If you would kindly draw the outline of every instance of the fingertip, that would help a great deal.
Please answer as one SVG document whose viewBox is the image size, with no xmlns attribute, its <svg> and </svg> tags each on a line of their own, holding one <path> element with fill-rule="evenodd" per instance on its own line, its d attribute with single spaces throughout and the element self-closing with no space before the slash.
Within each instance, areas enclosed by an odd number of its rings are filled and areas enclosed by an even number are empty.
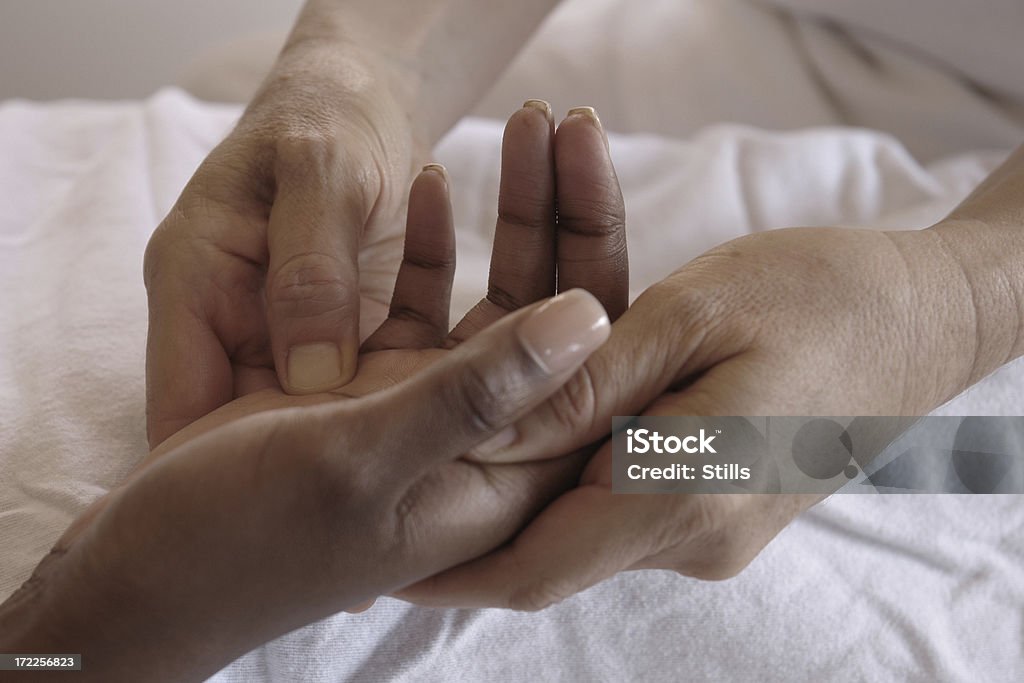
<svg viewBox="0 0 1024 683">
<path fill-rule="evenodd" d="M 357 347 L 353 343 L 345 342 L 340 344 L 333 342 L 313 342 L 294 345 L 289 350 L 287 356 L 287 372 L 285 380 L 285 388 L 288 393 L 297 395 L 318 393 L 332 390 L 341 386 L 355 375 Z"/>
<path fill-rule="evenodd" d="M 520 342 L 532 358 L 548 375 L 553 376 L 574 370 L 582 364 L 588 356 L 605 342 L 610 334 L 610 322 L 606 311 L 598 299 L 586 290 L 577 288 L 562 293 L 540 306 L 518 325 L 517 332 Z"/>
<path fill-rule="evenodd" d="M 429 174 L 429 175 L 438 177 L 445 183 L 445 189 L 447 189 L 449 178 L 446 167 L 442 164 L 434 162 L 431 162 L 422 167 L 420 175 Z"/>
<path fill-rule="evenodd" d="M 450 188 L 450 178 L 445 166 L 438 163 L 431 163 L 424 166 L 413 182 L 409 195 L 409 204 L 407 220 L 407 231 L 432 230 L 439 226 L 450 227 L 451 219 Z"/>
<path fill-rule="evenodd" d="M 549 377 L 559 377 L 575 371 L 609 338 L 611 331 L 610 321 L 604 307 L 592 294 L 582 289 L 573 289 L 562 293 L 539 306 L 521 321 L 516 330 L 520 345 L 537 366 Z M 512 423 L 472 448 L 466 455 L 469 460 L 492 463 L 511 462 L 525 459 L 517 452 L 523 441 L 521 427 Z"/>
<path fill-rule="evenodd" d="M 549 139 L 555 130 L 555 119 L 551 106 L 545 100 L 532 99 L 525 101 L 521 108 L 512 113 L 506 124 L 505 131 L 505 136 L 520 136 L 524 135 L 539 136 Z"/>
<path fill-rule="evenodd" d="M 595 109 L 589 106 L 581 106 L 570 109 L 565 117 L 558 127 L 557 134 L 565 139 L 566 134 L 575 135 L 577 131 L 584 134 L 591 134 L 596 133 L 606 154 L 610 153 L 610 149 L 607 134 Z"/>
<path fill-rule="evenodd" d="M 547 101 L 539 99 L 529 99 L 524 102 L 522 109 L 525 110 L 535 110 L 541 112 L 550 126 L 554 127 L 554 117 L 552 107 Z"/>
<path fill-rule="evenodd" d="M 582 117 L 591 123 L 591 124 L 601 128 L 601 122 L 594 107 L 588 106 L 578 106 L 570 109 L 567 113 L 566 119 L 574 117 Z"/>
</svg>

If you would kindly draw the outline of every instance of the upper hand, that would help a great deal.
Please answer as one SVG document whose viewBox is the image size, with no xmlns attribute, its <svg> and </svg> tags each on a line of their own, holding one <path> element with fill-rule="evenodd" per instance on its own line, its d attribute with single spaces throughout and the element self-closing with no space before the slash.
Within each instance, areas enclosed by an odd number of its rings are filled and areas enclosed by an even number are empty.
<svg viewBox="0 0 1024 683">
<path fill-rule="evenodd" d="M 361 316 L 366 330 L 382 321 L 401 252 L 401 212 L 412 171 L 425 157 L 426 141 L 417 139 L 386 69 L 366 51 L 300 46 L 286 52 L 231 134 L 204 161 L 148 244 L 144 271 L 149 301 L 150 323 L 147 353 L 147 412 L 150 446 L 155 446 L 186 425 L 239 396 L 269 387 L 295 394 L 328 390 L 342 385 L 354 375 Z"/>
<path fill-rule="evenodd" d="M 486 462 L 512 462 L 552 456 L 606 436 L 613 415 L 920 415 L 953 396 L 971 371 L 970 355 L 960 351 L 972 303 L 969 291 L 952 286 L 961 276 L 932 231 L 886 233 L 851 229 L 805 228 L 762 233 L 734 240 L 701 256 L 643 294 L 614 326 L 610 339 L 553 398 L 515 425 L 516 436 L 500 451 L 483 456 Z M 610 442 L 605 442 L 586 468 L 577 487 L 558 498 L 509 544 L 488 556 L 449 571 L 402 592 L 402 597 L 427 604 L 540 609 L 626 569 L 662 568 L 705 579 L 725 578 L 739 572 L 795 516 L 819 498 L 808 495 L 612 495 Z"/>
</svg>

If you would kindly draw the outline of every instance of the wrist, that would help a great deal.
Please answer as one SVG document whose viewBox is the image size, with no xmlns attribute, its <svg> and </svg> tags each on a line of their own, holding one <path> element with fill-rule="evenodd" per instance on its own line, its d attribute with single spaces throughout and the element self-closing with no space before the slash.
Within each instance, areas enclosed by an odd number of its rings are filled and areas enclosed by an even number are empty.
<svg viewBox="0 0 1024 683">
<path fill-rule="evenodd" d="M 86 681 L 131 680 L 143 677 L 147 680 L 179 680 L 210 675 L 229 662 L 230 658 L 218 657 L 217 647 L 207 647 L 213 640 L 198 641 L 196 624 L 190 628 L 176 620 L 176 611 L 165 605 L 162 609 L 152 601 L 159 593 L 142 590 L 132 578 L 116 578 L 116 570 L 90 568 L 85 554 L 76 543 L 69 548 L 54 549 L 39 564 L 28 581 L 0 607 L 0 652 L 23 654 L 78 654 L 82 656 L 83 668 L 79 675 Z"/>
<path fill-rule="evenodd" d="M 1021 331 L 1024 296 L 1024 253 L 1023 232 L 994 228 L 983 222 L 958 218 L 945 219 L 927 230 L 891 234 L 913 244 L 903 252 L 909 268 L 916 272 L 915 332 L 918 345 L 933 351 L 925 355 L 932 368 L 920 370 L 933 378 L 937 389 L 933 408 L 961 392 L 1022 353 Z"/>
<path fill-rule="evenodd" d="M 1021 332 L 1024 321 L 1024 225 L 958 217 L 947 218 L 924 232 L 932 234 L 940 243 L 959 273 L 960 286 L 966 289 L 972 301 L 977 351 L 974 382 L 1024 353 L 1024 337 Z"/>
<path fill-rule="evenodd" d="M 413 66 L 415 58 L 383 42 L 373 43 L 359 37 L 360 31 L 334 31 L 321 26 L 315 31 L 303 31 L 300 22 L 289 38 L 249 108 L 258 108 L 265 101 L 274 102 L 275 107 L 292 100 L 298 93 L 301 105 L 325 120 L 356 107 L 376 117 L 385 114 L 404 125 L 415 142 L 429 150 L 441 135 L 429 130 L 428 118 L 433 101 L 422 101 L 422 74 Z"/>
<path fill-rule="evenodd" d="M 139 648 L 127 643 L 119 643 L 116 647 L 113 639 L 103 637 L 112 627 L 116 630 L 119 619 L 116 615 L 90 610 L 83 605 L 93 587 L 83 585 L 76 592 L 62 589 L 67 583 L 64 578 L 68 570 L 61 554 L 52 551 L 35 570 L 30 579 L 0 606 L 0 652 L 33 655 L 74 653 L 82 655 L 84 680 L 112 680 L 115 671 L 131 671 L 123 665 L 128 658 L 138 662 Z M 120 656 L 115 660 L 109 655 L 115 648 Z M 55 674 L 42 673 L 43 680 Z M 139 635 L 145 630 L 137 630 Z"/>
</svg>

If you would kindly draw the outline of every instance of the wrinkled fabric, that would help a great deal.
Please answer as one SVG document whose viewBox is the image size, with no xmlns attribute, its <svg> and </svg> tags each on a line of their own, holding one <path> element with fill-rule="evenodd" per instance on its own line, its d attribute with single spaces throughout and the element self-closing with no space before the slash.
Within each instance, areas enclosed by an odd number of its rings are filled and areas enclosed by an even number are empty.
<svg viewBox="0 0 1024 683">
<path fill-rule="evenodd" d="M 1024 676 L 1021 635 L 1024 608 L 1024 503 L 1014 496 L 836 496 L 792 524 L 739 578 L 709 584 L 654 570 L 624 574 L 536 615 L 489 610 L 424 610 L 385 598 L 364 615 L 340 615 L 294 632 L 248 654 L 212 678 L 217 681 L 681 680 L 1007 680 Z M 172 89 L 141 103 L 105 104 L 69 102 L 46 105 L 11 102 L 0 105 L 0 411 L 0 599 L 17 587 L 77 513 L 120 480 L 146 450 L 144 423 L 144 349 L 147 310 L 140 269 L 145 242 L 194 169 L 236 119 L 239 108 L 203 105 Z M 634 295 L 705 249 L 748 232 L 801 224 L 921 227 L 942 216 L 1005 155 L 1005 151 L 972 153 L 921 166 L 891 135 L 834 126 L 780 134 L 729 124 L 704 129 L 686 141 L 647 135 L 610 137 L 626 201 Z M 468 119 L 447 136 L 434 155 L 450 169 L 460 262 L 452 316 L 462 314 L 483 293 L 496 203 L 501 124 Z M 946 414 L 1018 414 L 1024 406 L 1024 365 L 1007 366 L 939 410 Z"/>
</svg>

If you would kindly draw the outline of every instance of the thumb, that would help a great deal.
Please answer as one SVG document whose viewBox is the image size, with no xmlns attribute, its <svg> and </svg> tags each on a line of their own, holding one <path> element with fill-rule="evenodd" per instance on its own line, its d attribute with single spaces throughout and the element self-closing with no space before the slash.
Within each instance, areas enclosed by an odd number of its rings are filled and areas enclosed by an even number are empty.
<svg viewBox="0 0 1024 683">
<path fill-rule="evenodd" d="M 700 280 L 677 275 L 665 281 L 672 286 L 651 287 L 616 322 L 607 343 L 551 398 L 514 425 L 514 432 L 505 443 L 489 442 L 474 450 L 469 458 L 488 463 L 510 463 L 555 457 L 581 448 L 607 436 L 615 415 L 638 415 L 658 397 L 692 381 L 719 363 L 744 351 L 749 338 L 732 334 L 728 326 L 715 319 L 717 309 L 704 303 L 708 295 Z"/>
<path fill-rule="evenodd" d="M 289 394 L 305 394 L 326 391 L 342 385 L 354 375 L 359 344 L 359 241 L 365 218 L 353 196 L 329 184 L 325 179 L 338 175 L 325 170 L 322 174 L 314 168 L 282 174 L 269 220 L 268 235 L 269 260 L 266 287 L 267 317 L 275 366 L 282 386 Z"/>
<path fill-rule="evenodd" d="M 348 447 L 375 453 L 375 466 L 390 458 L 402 478 L 414 478 L 440 461 L 455 459 L 483 441 L 507 439 L 507 427 L 560 388 L 610 334 L 610 322 L 601 304 L 587 291 L 576 289 L 509 315 L 456 348 L 446 358 L 410 380 L 366 398 L 356 409 L 363 428 L 353 435 L 351 419 L 331 421 L 347 430 L 343 437 Z M 337 410 L 352 411 L 352 407 L 342 406 Z"/>
</svg>

